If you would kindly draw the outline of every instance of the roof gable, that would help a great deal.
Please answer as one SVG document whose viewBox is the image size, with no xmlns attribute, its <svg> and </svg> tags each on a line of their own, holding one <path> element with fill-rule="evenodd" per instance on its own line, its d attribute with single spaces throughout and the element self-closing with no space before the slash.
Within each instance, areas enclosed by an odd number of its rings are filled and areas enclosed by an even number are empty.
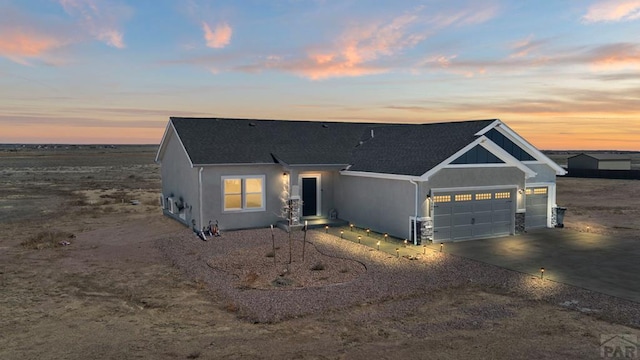
<svg viewBox="0 0 640 360">
<path fill-rule="evenodd" d="M 352 163 L 349 171 L 381 173 L 416 176 L 420 176 L 436 166 L 472 142 L 477 138 L 476 133 L 494 122 L 494 120 L 471 121 L 425 124 L 403 126 L 381 127 L 374 129 L 374 136 L 354 149 Z"/>
</svg>

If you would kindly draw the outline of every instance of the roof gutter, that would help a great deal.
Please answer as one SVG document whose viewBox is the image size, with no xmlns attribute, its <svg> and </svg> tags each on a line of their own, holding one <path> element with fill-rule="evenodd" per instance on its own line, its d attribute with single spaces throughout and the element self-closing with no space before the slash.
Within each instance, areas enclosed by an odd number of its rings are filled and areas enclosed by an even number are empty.
<svg viewBox="0 0 640 360">
<path fill-rule="evenodd" d="M 414 218 L 413 233 L 413 239 L 414 245 L 418 245 L 417 240 L 417 233 L 418 213 L 419 189 L 418 184 L 417 182 L 413 180 L 409 180 L 409 182 L 415 186 L 415 203 L 414 214 L 415 214 Z"/>
<path fill-rule="evenodd" d="M 202 180 L 202 175 L 204 168 L 200 166 L 199 171 L 198 181 L 199 183 L 199 219 L 200 223 L 198 228 L 202 228 L 203 226 L 203 201 Z"/>
</svg>

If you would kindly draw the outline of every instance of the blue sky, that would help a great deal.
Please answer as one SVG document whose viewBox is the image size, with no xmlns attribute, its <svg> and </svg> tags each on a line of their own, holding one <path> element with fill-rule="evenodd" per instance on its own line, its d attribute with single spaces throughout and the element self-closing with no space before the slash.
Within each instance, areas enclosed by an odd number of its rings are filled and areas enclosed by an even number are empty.
<svg viewBox="0 0 640 360">
<path fill-rule="evenodd" d="M 640 0 L 547 1 L 301 1 L 203 1 L 0 0 L 0 142 L 95 143 L 158 143 L 169 116 L 194 116 L 420 123 L 472 119 L 499 118 L 541 149 L 640 149 Z"/>
</svg>

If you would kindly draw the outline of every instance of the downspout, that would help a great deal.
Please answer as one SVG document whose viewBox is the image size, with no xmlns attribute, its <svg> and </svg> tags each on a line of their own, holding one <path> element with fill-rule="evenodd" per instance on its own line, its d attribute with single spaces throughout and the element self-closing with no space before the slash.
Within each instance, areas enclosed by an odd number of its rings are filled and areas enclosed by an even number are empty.
<svg viewBox="0 0 640 360">
<path fill-rule="evenodd" d="M 414 245 L 417 245 L 417 226 L 418 220 L 417 222 L 418 216 L 418 210 L 419 190 L 418 183 L 412 180 L 408 181 L 414 185 L 415 185 L 415 214 L 413 228 L 413 239 Z"/>
<path fill-rule="evenodd" d="M 198 179 L 199 183 L 199 219 L 200 223 L 199 224 L 199 228 L 203 228 L 203 204 L 202 183 L 202 179 L 203 167 L 200 167 L 199 171 L 199 175 Z"/>
</svg>

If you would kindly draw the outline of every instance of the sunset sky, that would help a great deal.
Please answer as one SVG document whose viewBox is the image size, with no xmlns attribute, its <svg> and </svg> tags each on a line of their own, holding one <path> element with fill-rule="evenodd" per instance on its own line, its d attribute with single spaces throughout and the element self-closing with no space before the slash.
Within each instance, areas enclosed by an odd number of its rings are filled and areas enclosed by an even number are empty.
<svg viewBox="0 0 640 360">
<path fill-rule="evenodd" d="M 0 143 L 159 143 L 169 116 L 184 116 L 417 123 L 475 119 L 499 118 L 540 149 L 599 149 L 640 150 L 640 0 L 441 1 L 313 0 L 172 0 L 0 0 Z"/>
</svg>

